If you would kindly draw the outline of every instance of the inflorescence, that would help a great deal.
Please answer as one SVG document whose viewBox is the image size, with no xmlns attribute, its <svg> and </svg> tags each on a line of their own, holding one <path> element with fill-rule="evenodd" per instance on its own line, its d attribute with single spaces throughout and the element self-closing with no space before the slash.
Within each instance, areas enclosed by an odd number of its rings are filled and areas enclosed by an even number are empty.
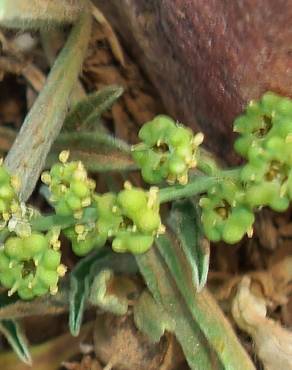
<svg viewBox="0 0 292 370">
<path fill-rule="evenodd" d="M 2 245 L 0 252 L 0 282 L 7 289 L 9 296 L 16 292 L 23 299 L 29 299 L 49 293 L 54 294 L 58 291 L 58 280 L 66 273 L 66 268 L 61 262 L 61 255 L 59 235 L 61 231 L 69 239 L 74 253 L 79 256 L 84 256 L 95 248 L 101 248 L 108 242 L 115 252 L 144 253 L 151 247 L 156 237 L 165 232 L 160 216 L 159 188 L 155 185 L 146 190 L 133 186 L 127 180 L 119 193 L 98 194 L 95 190 L 96 182 L 89 178 L 84 165 L 79 161 L 69 161 L 69 151 L 62 151 L 59 157 L 59 162 L 41 176 L 42 181 L 46 184 L 50 193 L 50 204 L 54 208 L 56 216 L 70 221 L 68 226 L 55 225 L 45 233 L 33 229 L 32 219 L 36 217 L 36 212 L 20 203 L 17 194 L 20 184 L 5 168 L 1 162 L 0 169 L 0 238 Z M 228 176 L 227 172 L 216 166 L 216 181 L 205 188 L 199 202 L 202 212 L 202 222 L 206 237 L 215 242 L 222 240 L 230 244 L 240 241 L 246 233 L 250 238 L 253 233 L 254 213 L 265 205 L 276 211 L 286 211 L 292 199 L 292 100 L 267 92 L 259 102 L 250 102 L 244 114 L 237 118 L 234 123 L 234 129 L 239 135 L 234 145 L 236 152 L 242 156 L 246 162 L 232 176 Z M 175 122 L 167 116 L 160 115 L 144 125 L 138 134 L 142 142 L 132 147 L 132 156 L 141 170 L 143 179 L 150 184 L 169 183 L 180 183 L 174 189 L 190 186 L 195 189 L 196 182 L 207 175 L 199 164 L 203 157 L 199 147 L 203 140 L 203 133 L 194 134 L 191 130 Z M 201 169 L 189 186 L 189 171 L 197 167 Z"/>
</svg>

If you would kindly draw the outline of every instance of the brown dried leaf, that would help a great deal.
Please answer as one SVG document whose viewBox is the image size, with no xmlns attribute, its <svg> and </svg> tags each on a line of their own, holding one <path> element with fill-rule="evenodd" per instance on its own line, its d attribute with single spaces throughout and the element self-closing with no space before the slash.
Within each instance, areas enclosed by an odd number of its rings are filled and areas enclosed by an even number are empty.
<svg viewBox="0 0 292 370">
<path fill-rule="evenodd" d="M 240 328 L 248 333 L 254 341 L 256 353 L 264 364 L 265 370 L 277 370 L 281 369 L 290 370 L 292 369 L 292 333 L 282 327 L 273 320 L 266 317 L 267 309 L 266 311 L 267 302 L 262 298 L 255 295 L 251 292 L 251 280 L 248 276 L 242 277 L 242 279 L 238 287 L 237 292 L 232 304 L 232 311 L 233 317 Z"/>
</svg>

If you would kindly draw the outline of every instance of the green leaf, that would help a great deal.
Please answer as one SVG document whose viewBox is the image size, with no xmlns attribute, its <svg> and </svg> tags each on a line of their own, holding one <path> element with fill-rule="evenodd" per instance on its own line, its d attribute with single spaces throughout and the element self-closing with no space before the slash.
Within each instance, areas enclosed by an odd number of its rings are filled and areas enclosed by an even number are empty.
<svg viewBox="0 0 292 370">
<path fill-rule="evenodd" d="M 32 362 L 30 353 L 28 349 L 28 345 L 26 337 L 18 323 L 14 320 L 0 320 L 0 330 L 7 340 L 17 355 L 20 359 L 22 361 L 26 364 L 31 366 Z"/>
<path fill-rule="evenodd" d="M 91 269 L 97 259 L 102 258 L 107 255 L 108 252 L 104 249 L 95 252 L 80 260 L 71 273 L 70 276 L 69 311 L 69 325 L 70 331 L 73 336 L 78 336 L 82 322 L 85 305 L 87 299 L 89 294 L 90 281 L 92 278 L 91 273 Z"/>
<path fill-rule="evenodd" d="M 86 98 L 75 104 L 67 116 L 65 120 L 63 130 L 74 131 L 77 129 L 87 129 L 91 128 L 96 125 L 96 122 L 98 122 L 102 114 L 111 107 L 114 102 L 121 96 L 123 92 L 123 88 L 119 86 L 112 85 L 104 88 L 87 96 Z"/>
<path fill-rule="evenodd" d="M 137 302 L 134 306 L 134 311 L 133 309 L 135 323 L 139 330 L 148 336 L 150 340 L 154 342 L 158 342 L 163 335 L 165 331 L 175 331 L 175 321 L 164 308 L 163 306 L 155 301 L 149 292 L 146 289 L 140 296 Z"/>
<path fill-rule="evenodd" d="M 116 171 L 127 171 L 136 170 L 137 167 L 132 158 L 130 146 L 125 142 L 99 130 L 94 131 L 66 132 L 59 135 L 54 144 L 45 166 L 49 167 L 58 160 L 59 151 L 70 149 L 70 160 L 81 160 L 89 171 L 95 172 Z"/>
<path fill-rule="evenodd" d="M 113 271 L 122 272 L 133 273 L 137 272 L 137 266 L 133 257 L 127 254 L 121 255 L 114 254 L 110 249 L 101 249 L 80 260 L 70 275 L 70 289 L 69 302 L 70 306 L 69 313 L 69 326 L 71 334 L 77 336 L 79 332 L 82 321 L 85 305 L 88 299 L 91 285 L 94 279 L 103 269 L 108 268 L 115 270 Z"/>
<path fill-rule="evenodd" d="M 200 213 L 198 208 L 192 200 L 188 199 L 180 201 L 174 202 L 172 206 L 172 210 L 169 218 L 168 223 L 177 236 L 186 258 L 188 261 L 191 271 L 194 284 L 198 292 L 202 289 L 206 283 L 209 265 L 210 248 L 209 243 L 204 237 L 200 220 Z"/>
<path fill-rule="evenodd" d="M 138 308 L 140 316 L 138 322 L 138 327 L 141 329 L 153 339 L 158 339 L 164 328 L 173 331 L 182 347 L 187 361 L 191 369 L 198 370 L 221 370 L 222 368 L 215 353 L 208 344 L 198 325 L 192 317 L 167 268 L 161 256 L 156 248 L 152 248 L 146 253 L 142 255 L 136 256 L 137 263 L 147 285 L 154 298 L 155 301 L 158 306 L 156 309 L 164 311 L 169 315 L 169 319 L 165 319 L 165 315 L 161 321 L 161 316 L 155 316 L 155 307 L 148 302 L 148 310 L 146 304 L 142 310 Z"/>
<path fill-rule="evenodd" d="M 194 321 L 197 323 L 208 342 L 217 355 L 225 369 L 231 370 L 235 369 L 240 370 L 254 370 L 254 366 L 244 349 L 241 345 L 230 324 L 223 314 L 216 302 L 205 288 L 200 293 L 196 291 L 196 287 L 194 286 L 191 267 L 180 245 L 173 234 L 169 232 L 157 238 L 156 244 L 160 253 L 168 268 L 177 286 Z"/>
</svg>

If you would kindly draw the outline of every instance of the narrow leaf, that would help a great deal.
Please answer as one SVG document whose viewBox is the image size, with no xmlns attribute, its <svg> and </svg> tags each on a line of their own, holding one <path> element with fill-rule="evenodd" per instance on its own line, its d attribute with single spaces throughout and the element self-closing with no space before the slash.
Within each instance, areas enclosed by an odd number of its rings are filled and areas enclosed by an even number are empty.
<svg viewBox="0 0 292 370">
<path fill-rule="evenodd" d="M 187 307 L 193 318 L 200 328 L 210 345 L 214 350 L 221 361 L 225 369 L 250 370 L 254 370 L 254 366 L 244 349 L 241 345 L 230 324 L 223 314 L 216 302 L 205 288 L 198 294 L 193 283 L 192 272 L 188 261 L 183 253 L 179 244 L 172 233 L 168 233 L 159 237 L 156 242 L 158 249 L 170 272 L 177 286 L 185 301 Z"/>
<path fill-rule="evenodd" d="M 69 303 L 70 307 L 69 312 L 69 325 L 70 331 L 73 336 L 78 336 L 82 322 L 85 305 L 87 299 L 89 294 L 89 289 L 91 277 L 90 271 L 92 267 L 98 258 L 102 258 L 107 255 L 106 250 L 101 250 L 89 255 L 86 257 L 81 259 L 70 274 L 70 284 Z"/>
<path fill-rule="evenodd" d="M 200 291 L 206 283 L 209 265 L 209 259 L 210 253 L 209 242 L 204 237 L 202 230 L 200 218 L 200 213 L 198 208 L 192 200 L 188 199 L 173 203 L 172 209 L 168 223 L 177 236 L 186 258 L 188 261 L 192 274 L 193 282 L 197 290 Z"/>
<path fill-rule="evenodd" d="M 66 115 L 69 98 L 71 92 L 76 84 L 81 65 L 86 51 L 90 35 L 91 25 L 91 15 L 85 11 L 72 30 L 65 46 L 58 56 L 54 65 L 48 77 L 46 85 L 38 97 L 26 118 L 16 139 L 5 160 L 5 164 L 12 173 L 21 179 L 20 199 L 25 202 L 31 194 L 33 190 L 45 163 L 47 155 L 61 128 Z"/>
<path fill-rule="evenodd" d="M 16 321 L 12 320 L 0 320 L 0 331 L 4 335 L 11 346 L 21 361 L 28 365 L 32 364 L 31 356 L 28 347 L 28 343 L 24 333 L 23 333 L 22 329 Z"/>
<path fill-rule="evenodd" d="M 173 325 L 170 329 L 173 331 L 182 347 L 188 363 L 191 369 L 198 370 L 217 370 L 222 369 L 217 357 L 206 341 L 198 325 L 192 317 L 170 274 L 168 269 L 161 256 L 156 248 L 153 248 L 143 255 L 136 256 L 137 263 L 147 285 L 157 304 L 162 306 L 169 316 L 173 321 Z M 156 317 L 157 323 L 152 324 L 154 328 L 147 328 L 147 321 L 149 320 L 146 313 L 146 317 L 141 317 L 139 327 L 143 330 L 147 331 L 151 339 L 151 331 L 154 338 L 162 332 L 162 327 L 158 332 L 159 326 L 160 316 Z M 144 319 L 145 323 L 141 323 Z"/>
<path fill-rule="evenodd" d="M 102 153 L 96 153 L 87 151 L 75 150 L 70 150 L 70 158 L 73 160 L 78 160 L 82 161 L 87 170 L 93 172 L 97 172 L 128 171 L 132 171 L 137 169 L 136 165 L 131 158 L 123 153 L 115 151 L 110 151 L 106 154 Z M 47 165 L 49 167 L 59 159 L 57 153 L 53 154 L 53 153 L 48 157 Z"/>
<path fill-rule="evenodd" d="M 73 107 L 67 116 L 64 123 L 64 130 L 73 131 L 77 129 L 88 129 L 94 127 L 99 120 L 102 114 L 111 107 L 114 102 L 122 95 L 123 91 L 123 87 L 112 85 L 114 86 L 108 86 L 98 91 L 88 95 L 88 96 L 73 106 Z"/>
</svg>

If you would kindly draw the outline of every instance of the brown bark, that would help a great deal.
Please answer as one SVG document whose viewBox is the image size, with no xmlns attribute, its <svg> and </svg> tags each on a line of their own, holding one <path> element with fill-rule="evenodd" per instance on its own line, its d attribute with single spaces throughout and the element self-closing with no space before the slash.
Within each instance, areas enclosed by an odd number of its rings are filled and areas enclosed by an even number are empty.
<svg viewBox="0 0 292 370">
<path fill-rule="evenodd" d="M 292 97 L 292 0 L 105 0 L 95 0 L 95 2 L 121 35 L 130 51 L 141 64 L 161 95 L 168 113 L 177 119 L 203 131 L 207 137 L 206 142 L 212 150 L 229 161 L 233 158 L 231 129 L 233 120 L 243 109 L 247 101 L 260 96 L 264 91 L 271 90 Z"/>
</svg>

